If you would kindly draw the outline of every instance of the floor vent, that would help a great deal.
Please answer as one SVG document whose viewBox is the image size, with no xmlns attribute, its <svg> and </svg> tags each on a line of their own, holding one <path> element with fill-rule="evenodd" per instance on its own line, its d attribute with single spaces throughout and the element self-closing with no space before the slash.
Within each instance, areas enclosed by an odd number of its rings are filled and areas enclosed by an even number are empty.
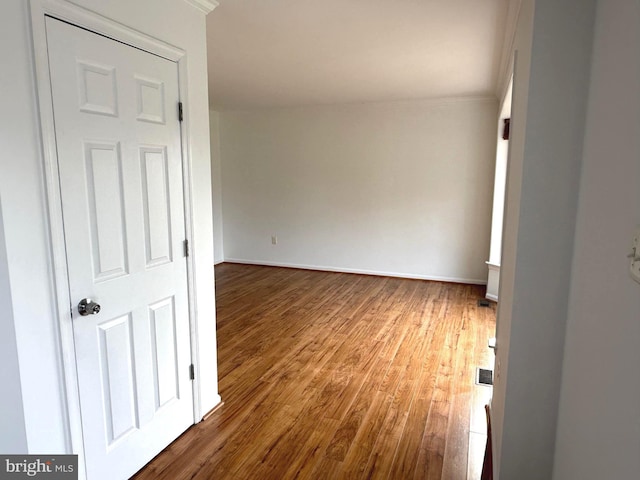
<svg viewBox="0 0 640 480">
<path fill-rule="evenodd" d="M 478 299 L 478 301 L 477 303 L 479 307 L 490 307 L 490 301 L 486 299 Z"/>
<path fill-rule="evenodd" d="M 477 368 L 476 384 L 489 386 L 493 385 L 493 371 L 489 369 Z"/>
</svg>

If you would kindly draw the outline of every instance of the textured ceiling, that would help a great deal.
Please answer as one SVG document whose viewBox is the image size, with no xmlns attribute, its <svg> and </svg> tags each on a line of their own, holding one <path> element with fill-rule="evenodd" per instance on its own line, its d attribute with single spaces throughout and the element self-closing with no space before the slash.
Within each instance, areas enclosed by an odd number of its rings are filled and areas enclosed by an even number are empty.
<svg viewBox="0 0 640 480">
<path fill-rule="evenodd" d="M 508 0 L 322 0 L 219 0 L 219 5 L 207 18 L 210 102 L 215 109 L 239 109 L 462 96 L 495 95 L 503 45 Z"/>
</svg>

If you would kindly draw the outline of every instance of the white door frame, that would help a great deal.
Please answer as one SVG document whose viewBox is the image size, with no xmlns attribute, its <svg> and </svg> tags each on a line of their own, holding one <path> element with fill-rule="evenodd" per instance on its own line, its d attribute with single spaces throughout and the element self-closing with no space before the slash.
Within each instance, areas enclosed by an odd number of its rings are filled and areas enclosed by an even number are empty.
<svg viewBox="0 0 640 480">
<path fill-rule="evenodd" d="M 65 403 L 67 407 L 65 419 L 67 453 L 77 453 L 79 457 L 79 471 L 81 478 L 85 477 L 83 440 L 80 411 L 80 400 L 76 370 L 76 361 L 67 266 L 54 123 L 45 22 L 45 16 L 50 16 L 157 55 L 177 63 L 180 99 L 183 104 L 188 105 L 187 88 L 187 56 L 185 51 L 144 34 L 64 0 L 30 0 L 31 22 L 41 135 L 51 255 L 54 271 L 55 310 L 58 320 L 59 348 L 63 366 Z M 192 185 L 188 115 L 181 123 L 183 177 L 186 238 L 193 245 L 193 225 Z M 195 277 L 196 252 L 190 247 L 191 252 L 187 258 L 187 272 L 192 363 L 198 367 L 199 354 L 197 346 L 198 330 L 198 320 L 195 302 Z M 200 385 L 197 374 L 193 384 L 194 396 L 194 424 L 202 418 L 200 402 Z"/>
</svg>

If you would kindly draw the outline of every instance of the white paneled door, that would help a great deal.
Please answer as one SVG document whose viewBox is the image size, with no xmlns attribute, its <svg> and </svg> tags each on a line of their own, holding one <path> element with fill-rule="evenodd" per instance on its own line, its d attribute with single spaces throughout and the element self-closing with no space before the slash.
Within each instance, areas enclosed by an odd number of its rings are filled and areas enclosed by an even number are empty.
<svg viewBox="0 0 640 480">
<path fill-rule="evenodd" d="M 47 18 L 46 24 L 69 281 L 86 464 L 88 480 L 119 480 L 132 475 L 193 423 L 193 395 L 189 372 L 191 360 L 186 260 L 184 248 L 185 228 L 180 127 L 178 116 L 179 87 L 177 63 L 55 19 Z M 85 299 L 87 305 L 83 316 L 81 301 Z"/>
</svg>

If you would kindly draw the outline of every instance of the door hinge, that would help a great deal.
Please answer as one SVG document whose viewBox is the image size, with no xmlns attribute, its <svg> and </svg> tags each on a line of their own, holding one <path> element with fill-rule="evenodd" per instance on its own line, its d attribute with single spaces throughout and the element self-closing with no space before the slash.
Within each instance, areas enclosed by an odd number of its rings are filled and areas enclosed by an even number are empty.
<svg viewBox="0 0 640 480">
<path fill-rule="evenodd" d="M 185 239 L 184 242 L 184 253 L 185 257 L 188 257 L 189 255 L 189 245 L 188 240 Z"/>
<path fill-rule="evenodd" d="M 183 104 L 182 102 L 178 102 L 178 118 L 181 123 L 183 120 Z"/>
<path fill-rule="evenodd" d="M 190 380 L 194 380 L 195 378 L 195 369 L 194 364 L 191 364 L 189 367 L 189 376 Z"/>
</svg>

